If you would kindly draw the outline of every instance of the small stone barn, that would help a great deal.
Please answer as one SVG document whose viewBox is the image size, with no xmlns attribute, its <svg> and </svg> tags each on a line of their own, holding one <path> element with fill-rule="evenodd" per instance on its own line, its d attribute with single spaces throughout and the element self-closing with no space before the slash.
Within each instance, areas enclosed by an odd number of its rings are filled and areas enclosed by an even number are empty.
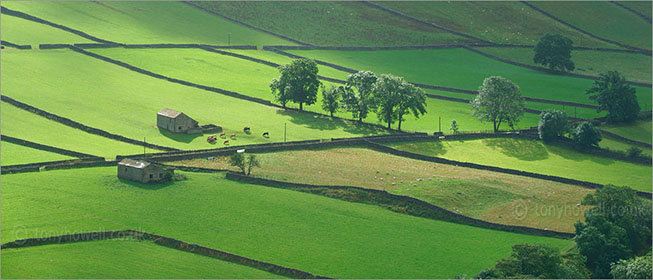
<svg viewBox="0 0 653 280">
<path fill-rule="evenodd" d="M 202 131 L 197 122 L 183 113 L 175 110 L 165 108 L 157 113 L 157 126 L 160 128 L 165 129 L 172 132 L 179 133 L 199 133 Z"/>
<path fill-rule="evenodd" d="M 165 170 L 161 167 L 142 160 L 138 160 L 130 159 L 126 158 L 118 163 L 118 178 L 128 180 L 135 181 L 143 183 L 152 183 L 162 181 L 166 179 L 166 173 L 174 171 Z"/>
</svg>

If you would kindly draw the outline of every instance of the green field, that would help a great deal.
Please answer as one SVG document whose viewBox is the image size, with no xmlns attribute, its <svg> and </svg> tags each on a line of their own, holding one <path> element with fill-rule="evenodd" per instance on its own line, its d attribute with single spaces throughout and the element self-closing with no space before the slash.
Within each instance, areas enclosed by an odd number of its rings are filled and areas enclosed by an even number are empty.
<svg viewBox="0 0 653 280">
<path fill-rule="evenodd" d="M 58 1 L 20 2 L 9 1 L 1 3 L 5 7 L 32 15 L 59 24 L 82 31 L 102 39 L 122 43 L 199 43 L 221 45 L 231 44 L 236 45 L 242 44 L 257 45 L 294 45 L 292 42 L 258 31 L 246 27 L 211 14 L 180 2 L 62 2 Z M 9 26 L 15 32 L 20 32 L 19 26 Z"/>
<path fill-rule="evenodd" d="M 618 2 L 637 11 L 651 18 L 652 8 L 651 2 L 649 1 L 620 1 Z"/>
<path fill-rule="evenodd" d="M 360 2 L 287 2 L 283 3 L 269 2 L 224 2 L 196 2 L 197 4 L 230 17 L 238 19 L 254 26 L 282 34 L 294 39 L 317 45 L 330 46 L 400 46 L 464 43 L 475 41 L 425 25 L 417 23 L 375 8 L 370 7 Z"/>
<path fill-rule="evenodd" d="M 54 161 L 72 159 L 74 158 L 72 157 L 42 150 L 2 141 L 0 151 L 0 164 L 3 166 L 30 163 L 35 162 Z"/>
<path fill-rule="evenodd" d="M 331 277 L 348 278 L 449 278 L 462 273 L 472 275 L 509 254 L 511 245 L 519 243 L 542 243 L 561 248 L 571 245 L 572 241 L 489 230 L 409 216 L 370 205 L 353 203 L 292 191 L 228 181 L 219 174 L 187 174 L 189 180 L 161 185 L 145 185 L 117 180 L 114 167 L 107 167 L 2 175 L 2 242 L 31 237 L 49 236 L 67 233 L 132 228 L 214 248 L 255 259 Z"/>
<path fill-rule="evenodd" d="M 560 3 L 533 1 L 532 4 L 575 26 L 585 30 L 597 36 L 609 39 L 620 43 L 645 49 L 651 50 L 652 32 L 652 25 L 633 13 L 606 1 L 594 1 L 590 2 L 578 1 L 567 1 Z"/>
<path fill-rule="evenodd" d="M 139 241 L 131 239 L 121 239 L 41 246 L 2 250 L 2 278 L 8 279 L 13 278 L 62 278 L 66 279 L 83 278 L 91 279 L 114 278 L 219 278 L 223 279 L 244 278 L 284 278 L 275 274 L 245 266 L 160 246 L 148 241 Z M 111 256 L 121 256 L 116 258 Z"/>
<path fill-rule="evenodd" d="M 651 57 L 641 54 L 611 52 L 601 51 L 582 50 L 572 51 L 572 58 L 576 68 L 573 73 L 597 76 L 601 73 L 615 70 L 626 76 L 627 80 L 640 82 L 651 83 L 651 68 L 652 66 Z M 543 67 L 545 66 L 533 63 L 533 59 L 534 53 L 533 49 L 521 48 L 500 48 L 484 47 L 479 50 L 504 58 L 523 63 Z"/>
<path fill-rule="evenodd" d="M 340 147 L 308 150 L 256 153 L 263 165 L 253 171 L 253 176 L 285 181 L 320 185 L 357 186 L 367 188 L 385 190 L 391 193 L 414 197 L 463 215 L 498 223 L 550 229 L 559 231 L 574 232 L 573 224 L 583 218 L 582 214 L 586 207 L 576 206 L 585 196 L 595 190 L 526 177 L 433 163 L 391 155 L 360 147 Z M 228 164 L 228 157 L 217 157 L 213 160 L 199 159 L 174 161 L 170 164 L 219 169 L 229 169 L 239 171 Z M 525 205 L 529 211 L 518 215 L 514 209 Z M 544 209 L 566 209 L 559 212 L 545 212 Z"/>
<path fill-rule="evenodd" d="M 642 150 L 642 155 L 650 157 L 652 153 L 652 150 L 642 146 L 630 144 L 616 139 L 611 138 L 605 135 L 604 134 L 599 146 L 602 148 L 606 148 L 611 150 L 618 151 L 627 152 L 631 148 L 637 148 Z"/>
<path fill-rule="evenodd" d="M 600 128 L 617 134 L 624 137 L 642 142 L 651 144 L 651 137 L 653 133 L 652 125 L 651 120 L 638 120 L 634 124 L 626 125 L 609 125 L 601 126 Z"/>
<path fill-rule="evenodd" d="M 628 186 L 637 190 L 651 192 L 652 168 L 648 166 L 580 153 L 570 149 L 554 145 L 545 145 L 540 141 L 520 139 L 493 138 L 495 139 L 434 141 L 407 142 L 388 144 L 392 147 L 416 153 L 456 160 L 520 170 L 543 174 L 558 176 L 604 184 L 611 184 L 619 186 Z"/>
<path fill-rule="evenodd" d="M 537 43 L 541 37 L 547 33 L 561 34 L 572 39 L 577 45 L 597 47 L 614 47 L 609 44 L 592 38 L 553 20 L 519 2 L 501 1 L 486 1 L 480 2 L 458 1 L 427 1 L 406 3 L 398 1 L 394 2 L 376 2 L 381 5 L 414 17 L 424 20 L 461 32 L 476 36 L 497 43 L 529 44 L 533 45 Z"/>
<path fill-rule="evenodd" d="M 2 39 L 15 44 L 24 45 L 32 45 L 32 48 L 36 48 L 38 44 L 65 43 L 92 43 L 92 41 L 68 32 L 28 20 L 4 14 L 0 19 L 1 25 Z"/>
<path fill-rule="evenodd" d="M 221 147 L 222 143 L 211 145 L 199 135 L 172 134 L 156 128 L 156 113 L 165 107 L 181 111 L 198 121 L 200 125 L 212 123 L 223 127 L 226 132 L 237 134 L 237 139 L 232 141 L 231 145 L 274 142 L 281 142 L 284 138 L 284 123 L 287 124 L 287 141 L 368 135 L 385 132 L 375 128 L 347 123 L 343 121 L 301 113 L 291 112 L 173 83 L 143 75 L 115 65 L 67 50 L 51 50 L 34 52 L 2 52 L 2 66 L 3 93 L 18 100 L 52 113 L 76 120 L 90 126 L 138 140 L 146 138 L 146 142 L 183 149 L 195 149 Z M 40 76 L 39 84 L 20 77 Z M 252 127 L 252 135 L 247 135 L 241 132 L 244 126 Z M 262 138 L 261 133 L 268 131 L 270 138 Z M 80 73 L 95 73 L 92 75 L 80 75 Z"/>
<path fill-rule="evenodd" d="M 106 138 L 98 135 L 90 134 L 78 129 L 67 126 L 29 112 L 23 110 L 3 102 L 1 106 L 2 131 L 7 135 L 50 146 L 114 159 L 116 155 L 120 155 L 139 154 L 143 152 L 143 147 Z M 4 160 L 5 152 L 7 152 L 10 157 L 12 146 L 7 150 L 3 149 L 2 156 Z M 159 152 L 161 151 L 153 150 L 148 148 L 149 152 Z M 42 160 L 37 160 L 31 162 L 44 161 Z"/>
<path fill-rule="evenodd" d="M 262 50 L 249 50 L 229 49 L 228 52 L 244 55 L 268 61 L 283 65 L 287 64 L 293 61 L 293 58 L 270 51 Z M 350 73 L 346 72 L 330 67 L 318 64 L 319 75 L 323 76 L 342 80 L 346 80 Z"/>
<path fill-rule="evenodd" d="M 588 104 L 594 103 L 585 95 L 585 91 L 591 87 L 593 81 L 588 79 L 559 76 L 508 64 L 462 49 L 421 50 L 354 51 L 308 50 L 298 50 L 290 51 L 294 54 L 322 60 L 360 70 L 370 70 L 376 73 L 391 73 L 395 75 L 402 76 L 408 81 L 443 86 L 472 90 L 477 90 L 485 78 L 491 76 L 502 76 L 511 80 L 520 86 L 523 96 L 533 97 L 553 100 L 570 101 Z M 635 87 L 640 104 L 650 104 L 652 99 L 650 88 Z"/>
</svg>

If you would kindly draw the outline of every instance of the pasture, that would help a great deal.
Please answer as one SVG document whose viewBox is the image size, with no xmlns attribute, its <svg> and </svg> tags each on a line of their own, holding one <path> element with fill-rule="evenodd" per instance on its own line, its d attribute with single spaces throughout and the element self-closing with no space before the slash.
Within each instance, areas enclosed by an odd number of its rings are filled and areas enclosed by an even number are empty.
<svg viewBox="0 0 653 280">
<path fill-rule="evenodd" d="M 132 239 L 90 241 L 77 243 L 50 245 L 2 250 L 2 278 L 62 278 L 66 279 L 75 278 L 97 279 L 102 278 L 148 278 L 152 279 L 167 278 L 238 278 L 258 279 L 284 278 L 278 275 L 245 266 L 160 246 L 148 241 L 139 241 Z M 121 256 L 117 258 L 109 256 Z M 26 267 L 26 263 L 32 264 Z"/>
<path fill-rule="evenodd" d="M 36 45 L 41 44 L 66 43 L 91 43 L 94 42 L 74 34 L 39 23 L 21 18 L 3 14 L 0 19 L 1 29 L 3 40 L 16 44 L 23 45 L 32 45 L 32 48 L 36 48 Z"/>
<path fill-rule="evenodd" d="M 4 166 L 9 165 L 24 164 L 36 162 L 54 161 L 72 159 L 74 158 L 72 157 L 51 152 L 37 149 L 3 141 L 0 145 L 2 152 L 2 156 L 0 160 L 1 165 Z"/>
<path fill-rule="evenodd" d="M 2 2 L 5 7 L 22 12 L 75 29 L 82 30 L 88 34 L 110 41 L 135 44 L 158 43 L 195 43 L 219 45 L 262 45 L 266 44 L 275 45 L 293 45 L 292 42 L 258 31 L 246 27 L 200 10 L 196 8 L 181 2 L 64 2 L 54 1 L 32 2 L 12 2 Z M 7 28 L 19 28 L 19 26 L 11 26 Z"/>
<path fill-rule="evenodd" d="M 573 224 L 582 218 L 582 214 L 585 208 L 576 206 L 585 196 L 595 190 L 580 187 L 525 177 L 421 161 L 387 154 L 362 147 L 339 147 L 318 149 L 260 153 L 256 154 L 262 164 L 261 168 L 256 168 L 253 172 L 253 176 L 282 181 L 320 185 L 354 186 L 366 188 L 384 190 L 394 194 L 411 196 L 460 214 L 492 222 L 540 228 L 568 232 L 574 232 Z M 211 160 L 197 159 L 174 161 L 169 164 L 239 171 L 228 164 L 228 157 L 217 157 Z M 512 209 L 516 205 L 526 205 L 530 211 L 521 215 L 516 215 Z M 546 213 L 543 209 L 564 209 L 569 210 L 561 213 Z"/>
<path fill-rule="evenodd" d="M 652 126 L 651 120 L 639 120 L 632 124 L 628 125 L 611 125 L 601 126 L 600 128 L 617 134 L 624 137 L 646 143 L 651 143 L 651 136 L 653 135 Z"/>
<path fill-rule="evenodd" d="M 628 186 L 636 190 L 645 191 L 651 191 L 651 166 L 621 161 L 578 152 L 568 148 L 556 145 L 546 145 L 539 141 L 534 140 L 503 138 L 490 138 L 488 139 L 464 140 L 429 141 L 394 143 L 389 146 L 405 151 L 457 160 L 539 173 L 570 178 L 604 184 L 611 184 L 619 186 Z"/>
<path fill-rule="evenodd" d="M 407 81 L 472 90 L 477 90 L 485 78 L 491 76 L 502 76 L 514 82 L 520 87 L 523 96 L 553 100 L 577 102 L 587 104 L 595 104 L 585 95 L 585 91 L 591 87 L 593 81 L 588 79 L 570 77 L 550 74 L 504 63 L 464 49 L 454 48 L 450 49 L 406 50 L 360 51 L 304 50 L 289 51 L 294 54 L 321 60 L 360 70 L 370 70 L 376 73 L 392 73 L 399 76 L 403 76 Z M 652 99 L 650 88 L 636 87 L 639 104 L 650 104 Z"/>
<path fill-rule="evenodd" d="M 463 273 L 474 274 L 508 254 L 512 245 L 519 243 L 544 243 L 561 249 L 571 245 L 571 241 L 490 230 L 410 216 L 383 209 L 377 206 L 352 203 L 304 193 L 224 180 L 221 174 L 186 174 L 189 180 L 159 185 L 146 185 L 118 180 L 115 175 L 115 167 L 105 167 L 3 175 L 2 218 L 2 242 L 23 238 L 54 235 L 66 233 L 132 228 L 214 248 L 251 258 L 332 277 L 351 278 L 403 277 L 412 278 L 447 278 Z"/>
</svg>

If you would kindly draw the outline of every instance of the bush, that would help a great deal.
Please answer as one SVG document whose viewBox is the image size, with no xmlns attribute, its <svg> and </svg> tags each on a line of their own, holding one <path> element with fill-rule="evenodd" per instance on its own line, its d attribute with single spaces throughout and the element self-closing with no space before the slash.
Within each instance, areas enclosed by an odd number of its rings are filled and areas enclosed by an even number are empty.
<svg viewBox="0 0 653 280">
<path fill-rule="evenodd" d="M 638 157 L 642 154 L 642 150 L 636 147 L 632 147 L 627 150 L 627 156 L 631 158 L 636 158 Z"/>
<path fill-rule="evenodd" d="M 540 114 L 540 120 L 538 124 L 538 134 L 540 138 L 545 141 L 549 141 L 564 135 L 568 130 L 568 119 L 566 113 L 559 110 L 548 110 L 550 111 L 545 111 Z"/>
<path fill-rule="evenodd" d="M 610 274 L 616 279 L 653 279 L 653 274 L 652 259 L 650 253 L 646 256 L 638 257 L 626 260 L 620 260 L 617 262 L 612 264 Z"/>
<path fill-rule="evenodd" d="M 593 146 L 598 147 L 598 144 L 602 139 L 601 135 L 598 129 L 595 128 L 591 123 L 586 121 L 578 125 L 574 131 L 573 135 L 573 139 L 579 148 L 583 149 L 587 149 L 593 147 Z"/>
</svg>

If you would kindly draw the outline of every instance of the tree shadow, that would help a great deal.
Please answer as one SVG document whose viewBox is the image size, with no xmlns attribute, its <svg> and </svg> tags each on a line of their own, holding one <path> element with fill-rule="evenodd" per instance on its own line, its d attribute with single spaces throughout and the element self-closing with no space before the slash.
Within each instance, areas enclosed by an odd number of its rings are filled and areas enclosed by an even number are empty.
<svg viewBox="0 0 653 280">
<path fill-rule="evenodd" d="M 290 110 L 278 110 L 277 113 L 286 116 L 290 117 L 290 122 L 294 124 L 303 126 L 312 129 L 323 131 L 341 129 L 349 133 L 363 135 L 369 135 L 383 133 L 387 133 L 388 131 L 380 127 L 369 124 L 360 124 L 355 121 L 351 121 L 314 114 L 310 112 L 302 112 Z"/>
<path fill-rule="evenodd" d="M 192 142 L 195 139 L 204 135 L 202 134 L 192 134 L 178 133 L 174 133 L 164 129 L 160 128 L 158 128 L 159 132 L 164 136 L 172 140 L 177 142 L 188 143 Z"/>
<path fill-rule="evenodd" d="M 584 161 L 590 161 L 602 165 L 610 165 L 616 162 L 617 160 L 606 157 L 592 154 L 588 152 L 578 151 L 571 147 L 566 145 L 553 143 L 549 145 L 549 153 L 557 155 L 565 159 L 579 162 Z"/>
<path fill-rule="evenodd" d="M 549 152 L 542 142 L 533 140 L 529 140 L 505 138 L 494 138 L 490 139 L 486 139 L 482 141 L 485 145 L 494 149 L 498 149 L 507 156 L 526 161 L 534 161 L 546 159 L 549 157 Z"/>
</svg>

